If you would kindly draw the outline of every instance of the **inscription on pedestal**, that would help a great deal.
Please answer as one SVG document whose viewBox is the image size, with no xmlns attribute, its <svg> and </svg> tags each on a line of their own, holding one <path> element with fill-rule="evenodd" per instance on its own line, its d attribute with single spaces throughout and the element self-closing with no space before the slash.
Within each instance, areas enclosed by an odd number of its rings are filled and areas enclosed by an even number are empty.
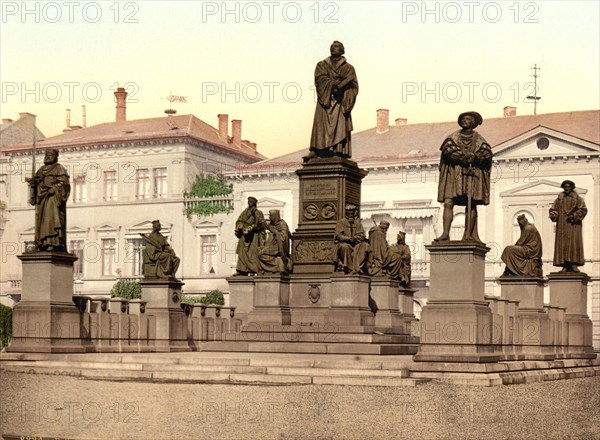
<svg viewBox="0 0 600 440">
<path fill-rule="evenodd" d="M 316 180 L 305 180 L 303 187 L 303 200 L 336 200 L 338 196 L 338 181 Z"/>
</svg>

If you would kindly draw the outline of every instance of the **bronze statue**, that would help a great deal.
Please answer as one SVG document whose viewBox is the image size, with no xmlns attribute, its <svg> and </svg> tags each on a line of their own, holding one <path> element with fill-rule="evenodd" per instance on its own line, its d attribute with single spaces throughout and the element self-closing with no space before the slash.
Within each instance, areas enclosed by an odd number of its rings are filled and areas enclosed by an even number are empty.
<svg viewBox="0 0 600 440">
<path fill-rule="evenodd" d="M 358 208 L 352 204 L 346 204 L 345 209 L 345 217 L 339 220 L 336 225 L 334 241 L 336 248 L 335 271 L 347 273 L 351 272 L 355 274 L 367 274 L 367 267 L 369 248 L 361 221 L 358 215 Z"/>
<path fill-rule="evenodd" d="M 386 268 L 387 270 L 387 274 L 392 278 L 400 281 L 401 286 L 406 287 L 410 287 L 411 281 L 411 249 L 405 242 L 405 232 L 400 231 L 397 236 L 397 243 L 389 247 L 389 261 Z"/>
<path fill-rule="evenodd" d="M 169 244 L 166 238 L 160 233 L 161 229 L 161 225 L 159 220 L 152 221 L 152 233 L 148 234 L 139 233 L 146 242 L 144 253 L 144 277 L 149 278 L 176 279 L 175 275 L 180 264 L 180 259 L 176 256 L 174 251 Z"/>
<path fill-rule="evenodd" d="M 521 234 L 515 245 L 511 245 L 506 247 L 503 252 L 501 258 L 506 265 L 503 275 L 508 276 L 537 277 L 541 278 L 543 276 L 542 269 L 542 240 L 540 234 L 535 226 L 529 223 L 525 215 L 519 215 L 517 220 L 521 230 Z"/>
<path fill-rule="evenodd" d="M 290 246 L 290 232 L 287 223 L 281 218 L 279 210 L 269 210 L 269 221 L 266 225 L 266 228 L 269 232 L 269 237 L 265 246 L 258 249 L 258 257 L 260 268 L 262 273 L 287 273 L 291 271 Z"/>
<path fill-rule="evenodd" d="M 389 245 L 387 239 L 387 230 L 389 229 L 390 223 L 386 221 L 381 221 L 379 224 L 370 229 L 369 234 L 369 245 L 370 249 L 369 260 L 369 274 L 373 276 L 384 276 L 386 267 L 389 262 Z"/>
<path fill-rule="evenodd" d="M 345 51 L 342 42 L 334 41 L 330 47 L 331 56 L 318 63 L 315 70 L 315 84 L 318 101 L 316 107 L 311 137 L 309 154 L 303 159 L 307 160 L 317 157 L 328 157 L 337 156 L 351 158 L 351 137 L 352 125 L 351 112 L 354 106 L 358 92 L 358 83 L 354 68 L 346 60 L 344 56 Z"/>
<path fill-rule="evenodd" d="M 563 268 L 560 272 L 579 272 L 578 266 L 584 266 L 584 255 L 582 229 L 582 221 L 588 212 L 584 200 L 574 191 L 575 183 L 570 180 L 564 180 L 561 185 L 564 191 L 557 198 L 550 209 L 549 214 L 551 221 L 556 223 L 554 258 L 553 264 Z"/>
<path fill-rule="evenodd" d="M 70 192 L 70 185 L 69 176 L 66 170 L 58 161 L 59 153 L 57 149 L 48 149 L 45 153 L 43 166 L 39 168 L 32 178 L 25 178 L 30 187 L 30 204 L 35 205 L 35 246 L 37 251 L 50 251 L 67 252 L 66 231 L 66 205 Z"/>
<path fill-rule="evenodd" d="M 433 241 L 446 241 L 450 239 L 450 230 L 453 218 L 453 205 L 465 206 L 465 230 L 462 241 L 473 241 L 481 243 L 477 229 L 477 205 L 489 205 L 490 179 L 492 160 L 492 152 L 490 146 L 481 135 L 473 129 L 482 124 L 483 120 L 480 114 L 476 112 L 464 112 L 458 118 L 458 123 L 462 128 L 445 139 L 441 147 L 440 174 L 438 189 L 438 201 L 444 204 L 443 217 L 443 234 Z"/>
<path fill-rule="evenodd" d="M 258 258 L 258 250 L 264 243 L 265 222 L 263 213 L 257 209 L 257 199 L 252 196 L 248 198 L 248 207 L 241 213 L 236 222 L 235 235 L 239 239 L 236 251 L 238 258 L 236 269 L 238 275 L 246 275 L 258 273 L 260 268 Z"/>
</svg>

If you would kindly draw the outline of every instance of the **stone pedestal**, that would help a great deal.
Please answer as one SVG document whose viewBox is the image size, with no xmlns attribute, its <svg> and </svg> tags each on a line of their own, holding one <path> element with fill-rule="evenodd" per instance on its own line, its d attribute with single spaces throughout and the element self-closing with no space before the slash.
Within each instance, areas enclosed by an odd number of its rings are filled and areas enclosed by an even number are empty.
<svg viewBox="0 0 600 440">
<path fill-rule="evenodd" d="M 404 333 L 411 334 L 405 324 L 404 317 L 400 311 L 399 302 L 399 282 L 385 277 L 374 277 L 371 279 L 370 302 L 370 306 L 375 315 L 374 324 L 376 329 L 384 332 L 391 329 Z"/>
<path fill-rule="evenodd" d="M 33 252 L 17 256 L 22 262 L 22 286 L 21 301 L 14 306 L 13 313 L 13 331 L 11 344 L 6 351 L 21 352 L 57 353 L 78 352 L 86 351 L 82 345 L 80 328 L 83 322 L 80 312 L 73 301 L 73 263 L 78 259 L 73 254 L 54 252 Z"/>
<path fill-rule="evenodd" d="M 255 282 L 254 305 L 252 310 L 248 315 L 248 323 L 252 322 L 256 324 L 266 323 L 270 324 L 289 325 L 291 321 L 289 306 L 290 286 L 290 277 L 278 274 L 256 275 Z"/>
<path fill-rule="evenodd" d="M 344 216 L 344 207 L 347 202 L 360 207 L 361 195 L 361 180 L 367 175 L 367 171 L 360 169 L 354 161 L 338 157 L 326 158 L 315 158 L 304 164 L 296 173 L 299 177 L 300 192 L 299 205 L 299 225 L 292 238 L 292 254 L 295 274 L 328 274 L 333 272 L 333 260 L 335 256 L 334 234 L 336 222 Z"/>
<path fill-rule="evenodd" d="M 421 312 L 421 345 L 413 360 L 420 362 L 458 362 L 462 363 L 477 362 L 497 362 L 499 358 L 492 345 L 492 314 L 484 296 L 484 282 L 485 256 L 489 249 L 485 245 L 471 242 L 450 241 L 437 243 L 427 246 L 431 256 L 430 268 L 430 299 Z"/>
<path fill-rule="evenodd" d="M 497 279 L 501 286 L 501 297 L 511 301 L 518 301 L 518 306 L 516 320 L 516 337 L 514 342 L 519 348 L 519 359 L 532 360 L 551 360 L 555 358 L 556 354 L 553 341 L 553 325 L 543 303 L 545 279 L 540 278 L 507 276 L 503 276 Z"/>
<path fill-rule="evenodd" d="M 592 337 L 592 323 L 587 314 L 587 285 L 590 280 L 589 276 L 582 272 L 557 272 L 548 274 L 550 293 L 550 303 L 552 306 L 565 308 L 565 312 L 566 334 L 563 335 L 566 343 L 566 357 L 573 358 L 593 358 L 596 356 L 593 352 Z"/>
<path fill-rule="evenodd" d="M 248 318 L 248 315 L 254 307 L 254 293 L 255 285 L 254 281 L 255 277 L 251 276 L 234 276 L 226 278 L 229 285 L 229 302 L 231 306 L 236 307 L 236 315 L 242 322 L 246 322 Z"/>
<path fill-rule="evenodd" d="M 155 322 L 154 343 L 156 351 L 166 352 L 171 351 L 190 351 L 190 347 L 187 340 L 187 324 L 185 314 L 181 307 L 181 288 L 183 283 L 175 280 L 149 279 L 144 279 L 140 282 L 142 290 L 141 294 L 142 300 L 146 301 L 146 314 L 151 315 L 155 317 Z"/>
<path fill-rule="evenodd" d="M 408 331 L 408 333 L 414 336 L 420 336 L 420 329 L 419 322 L 414 313 L 414 294 L 416 290 L 406 287 L 399 287 L 398 292 L 398 300 L 399 310 L 404 320 L 405 327 Z"/>
<path fill-rule="evenodd" d="M 369 306 L 369 284 L 370 280 L 368 276 L 358 275 L 345 275 L 341 273 L 336 273 L 331 276 L 331 289 L 330 308 L 327 314 L 328 323 L 332 323 L 339 326 L 374 326 L 374 317 Z"/>
</svg>

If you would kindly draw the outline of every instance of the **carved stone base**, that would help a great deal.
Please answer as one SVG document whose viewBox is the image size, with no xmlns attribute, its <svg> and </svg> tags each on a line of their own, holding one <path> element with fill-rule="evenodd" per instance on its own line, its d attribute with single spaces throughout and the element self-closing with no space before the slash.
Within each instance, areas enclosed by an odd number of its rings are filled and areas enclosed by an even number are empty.
<svg viewBox="0 0 600 440">
<path fill-rule="evenodd" d="M 17 256 L 22 262 L 23 278 L 21 300 L 13 309 L 13 331 L 11 344 L 6 351 L 19 352 L 38 352 L 43 353 L 66 352 L 81 352 L 85 351 L 80 338 L 80 313 L 73 301 L 73 264 L 78 258 L 71 254 L 56 252 L 33 252 Z"/>
<path fill-rule="evenodd" d="M 254 304 L 253 308 L 248 315 L 248 323 L 272 323 L 282 325 L 289 325 L 291 322 L 289 307 L 289 286 L 290 280 L 288 276 L 277 274 L 269 274 L 255 277 L 255 283 Z"/>
<path fill-rule="evenodd" d="M 156 321 L 154 337 L 154 344 L 156 351 L 164 352 L 175 351 L 191 351 L 187 339 L 187 324 L 185 314 L 181 307 L 181 288 L 183 283 L 179 281 L 169 280 L 149 280 L 145 279 L 140 282 L 142 289 L 142 300 L 146 301 L 146 314 L 155 317 Z"/>
<path fill-rule="evenodd" d="M 299 177 L 300 192 L 299 209 L 299 226 L 293 235 L 292 244 L 292 256 L 295 274 L 328 274 L 334 271 L 333 263 L 335 255 L 334 235 L 336 222 L 343 218 L 345 203 L 351 203 L 360 207 L 361 181 L 368 173 L 364 170 L 359 168 L 355 161 L 337 157 L 327 158 L 315 158 L 304 164 L 296 173 Z"/>
</svg>

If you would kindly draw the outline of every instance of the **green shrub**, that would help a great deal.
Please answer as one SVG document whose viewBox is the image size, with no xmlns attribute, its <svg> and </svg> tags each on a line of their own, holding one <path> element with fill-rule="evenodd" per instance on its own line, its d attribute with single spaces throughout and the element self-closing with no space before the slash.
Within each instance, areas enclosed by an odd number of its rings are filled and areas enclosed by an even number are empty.
<svg viewBox="0 0 600 440">
<path fill-rule="evenodd" d="M 199 301 L 200 303 L 205 304 L 223 305 L 225 304 L 223 292 L 218 289 L 215 289 L 207 294 L 206 296 L 200 298 Z"/>
<path fill-rule="evenodd" d="M 141 299 L 141 286 L 138 281 L 119 280 L 113 286 L 111 290 L 111 297 L 118 297 L 126 299 Z"/>
<path fill-rule="evenodd" d="M 201 303 L 202 299 L 202 297 L 195 296 L 191 296 L 184 294 L 182 294 L 181 299 L 181 303 L 190 304 Z"/>
<path fill-rule="evenodd" d="M 8 345 L 10 342 L 12 334 L 12 308 L 0 304 L 0 350 Z"/>
</svg>

